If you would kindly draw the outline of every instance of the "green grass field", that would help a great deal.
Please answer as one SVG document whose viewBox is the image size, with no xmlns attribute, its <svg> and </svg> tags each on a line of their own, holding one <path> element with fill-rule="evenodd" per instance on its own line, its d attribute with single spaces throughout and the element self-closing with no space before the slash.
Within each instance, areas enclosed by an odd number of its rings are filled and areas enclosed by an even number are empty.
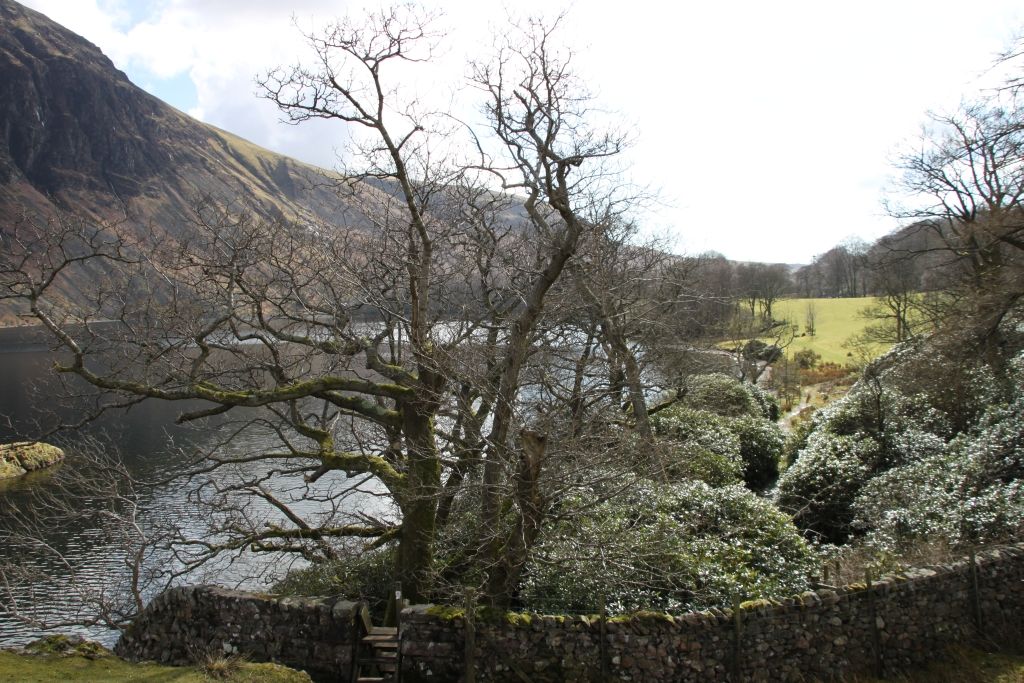
<svg viewBox="0 0 1024 683">
<path fill-rule="evenodd" d="M 797 336 L 786 350 L 789 355 L 805 349 L 810 349 L 821 355 L 823 362 L 833 362 L 843 365 L 855 361 L 854 355 L 848 355 L 851 350 L 843 346 L 847 341 L 862 332 L 870 322 L 859 314 L 876 300 L 872 297 L 855 298 L 805 299 L 787 299 L 778 301 L 773 308 L 773 317 L 777 320 L 787 320 L 798 328 Z M 801 336 L 806 330 L 807 309 L 809 304 L 814 306 L 816 334 Z M 877 356 L 889 348 L 884 345 L 875 345 L 872 355 Z"/>
</svg>

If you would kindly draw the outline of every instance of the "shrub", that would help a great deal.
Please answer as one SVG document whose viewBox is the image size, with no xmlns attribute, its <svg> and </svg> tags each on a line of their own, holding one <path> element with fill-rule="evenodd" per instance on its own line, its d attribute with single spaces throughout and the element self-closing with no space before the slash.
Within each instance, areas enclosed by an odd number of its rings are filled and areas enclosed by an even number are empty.
<svg viewBox="0 0 1024 683">
<path fill-rule="evenodd" d="M 764 416 L 777 412 L 777 405 L 762 391 L 724 375 L 702 375 L 692 380 L 693 390 L 687 394 L 685 400 L 656 414 L 652 422 L 656 431 L 677 444 L 672 450 L 670 472 L 674 479 L 695 478 L 713 485 L 734 484 L 733 473 L 736 469 L 751 489 L 762 490 L 772 483 L 778 475 L 778 466 L 784 440 L 781 430 Z M 695 409 L 699 400 L 707 409 Z M 683 462 L 687 458 L 694 458 L 692 463 Z"/>
<path fill-rule="evenodd" d="M 686 409 L 677 404 L 655 415 L 653 422 L 656 432 L 663 437 L 661 441 L 668 476 L 674 481 L 689 479 L 700 480 L 712 486 L 721 486 L 742 482 L 744 466 L 741 456 L 740 439 L 730 428 L 728 419 L 707 411 Z"/>
<path fill-rule="evenodd" d="M 768 502 L 740 486 L 716 488 L 694 481 L 664 486 L 638 479 L 621 495 L 592 507 L 593 500 L 580 498 L 568 503 L 562 520 L 535 550 L 522 591 L 525 603 L 595 609 L 598 596 L 606 595 L 614 612 L 644 609 L 685 610 L 727 604 L 734 593 L 746 598 L 787 595 L 805 588 L 816 563 L 814 554 L 787 517 Z M 580 514 L 573 515 L 570 508 L 576 507 Z"/>
<path fill-rule="evenodd" d="M 1002 360 L 965 357 L 937 343 L 898 346 L 867 368 L 863 377 L 844 398 L 813 415 L 811 433 L 804 439 L 796 435 L 788 450 L 798 449 L 792 464 L 779 481 L 777 499 L 803 529 L 837 543 L 846 542 L 853 533 L 863 534 L 866 544 L 885 554 L 940 539 L 955 546 L 993 541 L 1019 534 L 1024 526 L 1024 392 L 1019 371 L 1024 365 L 1024 352 L 1009 350 Z"/>
<path fill-rule="evenodd" d="M 960 435 L 950 443 L 925 447 L 920 439 L 913 439 L 916 457 L 870 481 L 856 501 L 857 523 L 871 531 L 866 542 L 873 547 L 893 552 L 939 537 L 955 547 L 999 541 L 1017 536 L 1024 528 L 1024 415 L 1024 397 L 1011 404 L 992 406 L 975 430 Z"/>
<path fill-rule="evenodd" d="M 392 550 L 381 550 L 365 552 L 356 550 L 336 560 L 319 562 L 300 569 L 293 570 L 273 586 L 272 591 L 277 594 L 310 596 L 339 595 L 349 599 L 367 601 L 372 611 L 383 616 L 393 588 L 394 555 Z"/>
<path fill-rule="evenodd" d="M 697 442 L 666 440 L 658 445 L 663 449 L 667 475 L 674 481 L 687 480 L 699 480 L 711 486 L 725 486 L 742 482 L 743 466 L 736 454 L 725 455 L 704 447 Z"/>
<path fill-rule="evenodd" d="M 851 376 L 855 371 L 849 367 L 845 367 L 833 362 L 826 362 L 810 368 L 805 369 L 801 369 L 799 373 L 800 383 L 804 385 L 818 384 L 826 382 L 837 382 Z"/>
<path fill-rule="evenodd" d="M 1011 400 L 1015 388 L 1001 380 L 994 368 L 975 354 L 964 354 L 961 349 L 950 349 L 937 345 L 924 347 L 912 346 L 904 350 L 885 372 L 884 379 L 887 387 L 905 396 L 912 396 L 932 410 L 943 415 L 950 436 L 970 429 L 982 418 L 987 406 Z"/>
<path fill-rule="evenodd" d="M 791 464 L 779 481 L 777 500 L 782 508 L 793 513 L 798 526 L 833 543 L 845 543 L 856 530 L 864 528 L 854 526 L 855 504 L 864 483 L 894 467 L 918 461 L 945 448 L 949 427 L 942 414 L 932 408 L 922 396 L 904 396 L 868 374 L 868 378 L 857 383 L 847 395 L 813 415 L 809 433 L 798 432 L 789 446 Z"/>
<path fill-rule="evenodd" d="M 782 355 L 782 349 L 775 345 L 771 345 L 757 339 L 752 339 L 745 344 L 742 350 L 743 356 L 748 359 L 765 362 L 770 364 L 776 362 Z"/>
<path fill-rule="evenodd" d="M 874 459 L 878 447 L 875 441 L 867 437 L 858 438 L 833 434 L 826 431 L 816 431 L 809 436 L 806 447 L 800 451 L 797 458 L 779 479 L 776 501 L 781 509 L 792 514 L 795 523 L 811 535 L 833 543 L 844 543 L 850 537 L 854 516 L 854 502 L 872 471 L 865 463 Z"/>
<path fill-rule="evenodd" d="M 730 420 L 711 411 L 686 408 L 680 403 L 656 414 L 651 422 L 658 434 L 668 437 L 680 443 L 692 443 L 721 456 L 739 462 L 740 454 L 740 440 L 730 427 Z"/>
<path fill-rule="evenodd" d="M 783 468 L 787 468 L 795 461 L 800 450 L 806 447 L 809 436 L 813 429 L 813 423 L 811 419 L 816 409 L 809 407 L 801 411 L 800 418 L 792 422 L 790 432 L 786 435 L 779 464 Z"/>
<path fill-rule="evenodd" d="M 763 415 L 763 410 L 750 385 L 742 382 L 728 375 L 720 373 L 691 376 L 685 383 L 680 403 L 685 408 L 707 411 L 726 417 L 737 417 L 743 415 Z"/>
<path fill-rule="evenodd" d="M 761 411 L 761 417 L 772 422 L 778 421 L 780 417 L 780 410 L 778 402 L 775 396 L 755 384 L 744 383 L 743 386 L 747 390 L 758 405 Z"/>
<path fill-rule="evenodd" d="M 749 488 L 757 491 L 764 490 L 776 480 L 779 474 L 779 464 L 785 440 L 782 430 L 775 423 L 764 419 L 744 416 L 730 420 L 728 424 L 729 429 L 738 436 L 740 456 L 743 463 L 743 480 Z"/>
<path fill-rule="evenodd" d="M 815 367 L 821 360 L 821 355 L 813 350 L 811 349 L 804 349 L 793 354 L 793 360 L 801 370 L 807 370 Z"/>
</svg>

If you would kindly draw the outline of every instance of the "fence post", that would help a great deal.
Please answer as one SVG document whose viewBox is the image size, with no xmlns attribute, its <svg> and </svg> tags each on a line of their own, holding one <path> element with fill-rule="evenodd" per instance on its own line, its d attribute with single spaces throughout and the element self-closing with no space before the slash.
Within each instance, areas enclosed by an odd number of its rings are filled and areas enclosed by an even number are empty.
<svg viewBox="0 0 1024 683">
<path fill-rule="evenodd" d="M 609 680 L 608 664 L 609 664 L 607 641 L 607 612 L 606 597 L 602 594 L 600 599 L 599 630 L 600 682 L 605 683 Z"/>
<path fill-rule="evenodd" d="M 401 683 L 402 677 L 403 658 L 402 649 L 403 641 L 401 615 L 403 610 L 410 605 L 410 601 L 406 598 L 402 598 L 397 601 L 396 610 L 396 630 L 397 642 L 396 665 L 396 673 L 395 677 L 396 683 Z"/>
<path fill-rule="evenodd" d="M 976 551 L 972 545 L 969 555 L 969 568 L 970 596 L 972 615 L 977 635 L 980 637 L 982 633 L 983 624 L 980 595 L 979 577 L 977 567 Z"/>
<path fill-rule="evenodd" d="M 396 582 L 394 585 L 394 623 L 396 630 L 396 634 L 400 632 L 400 626 L 401 628 L 400 620 L 402 605 L 402 591 L 400 582 Z"/>
<path fill-rule="evenodd" d="M 352 618 L 350 635 L 352 644 L 350 654 L 350 662 L 349 681 L 356 681 L 358 672 L 359 661 L 362 636 L 360 611 L 362 607 L 362 603 L 356 603 Z"/>
<path fill-rule="evenodd" d="M 732 598 L 733 618 L 733 634 L 732 653 L 730 664 L 730 680 L 734 683 L 738 683 L 741 679 L 740 665 L 741 663 L 741 644 L 742 630 L 741 601 L 738 593 L 734 593 Z"/>
<path fill-rule="evenodd" d="M 386 599 L 385 608 L 385 613 L 382 625 L 389 626 L 393 626 L 397 628 L 399 619 L 400 604 L 402 595 L 401 582 L 394 582 L 392 596 Z"/>
<path fill-rule="evenodd" d="M 865 568 L 865 581 L 868 599 L 869 615 L 869 619 L 871 623 L 872 641 L 874 660 L 875 676 L 881 679 L 884 675 L 884 660 L 882 651 L 881 636 L 878 624 L 878 620 L 877 607 L 873 587 L 872 577 L 870 568 Z"/>
<path fill-rule="evenodd" d="M 465 647 L 464 662 L 464 683 L 475 683 L 476 666 L 475 661 L 476 650 L 475 639 L 475 590 L 471 587 L 465 587 L 464 614 L 465 635 L 464 640 Z"/>
</svg>

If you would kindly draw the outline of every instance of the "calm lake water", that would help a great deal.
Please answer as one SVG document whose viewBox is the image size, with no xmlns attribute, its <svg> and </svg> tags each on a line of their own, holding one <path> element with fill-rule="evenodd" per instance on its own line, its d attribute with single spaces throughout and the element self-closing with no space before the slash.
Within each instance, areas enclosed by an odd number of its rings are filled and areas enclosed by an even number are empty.
<svg viewBox="0 0 1024 683">
<path fill-rule="evenodd" d="M 75 450 L 86 434 L 104 435 L 133 477 L 147 481 L 168 480 L 185 469 L 185 453 L 207 445 L 213 438 L 210 429 L 192 429 L 173 425 L 182 406 L 149 400 L 127 410 L 104 416 L 95 424 L 50 438 L 67 449 L 68 459 L 56 468 L 0 483 L 0 497 L 22 509 L 33 509 L 34 493 L 55 491 L 63 468 L 73 468 L 80 456 Z M 18 590 L 21 601 L 48 620 L 70 620 L 82 612 L 95 592 L 124 590 L 126 572 L 121 548 L 107 541 L 97 527 L 86 523 L 79 528 L 47 527 L 42 540 L 69 560 L 75 574 L 47 553 L 30 555 L 0 545 L 0 563 L 18 561 L 51 578 Z M 52 370 L 53 355 L 41 345 L 0 344 L 0 443 L 30 438 L 61 421 L 74 419 L 81 409 L 55 399 L 65 391 Z M 145 490 L 141 498 L 143 522 L 172 522 L 188 533 L 200 537 L 209 531 L 209 511 L 187 496 L 196 484 L 175 480 Z M 294 564 L 295 560 L 278 556 L 242 554 L 210 568 L 208 574 L 185 580 L 264 589 Z M 306 500 L 310 489 L 297 478 L 281 477 L 274 478 L 274 494 L 292 501 L 304 513 L 315 512 L 320 504 Z M 44 632 L 0 611 L 0 646 L 27 642 Z M 380 489 L 371 481 L 349 496 L 343 505 L 387 517 L 387 506 L 372 494 Z M 74 628 L 62 626 L 61 632 L 76 632 L 110 645 L 117 639 L 117 632 L 103 627 Z M 234 471 L 221 471 L 212 476 L 220 483 L 254 474 L 270 466 L 260 461 Z M 333 480 L 329 476 L 318 482 L 319 493 L 351 486 L 339 472 Z M 260 435 L 250 435 L 228 447 L 249 452 L 261 450 Z M 10 527 L 11 520 L 0 517 L 0 529 Z M 83 500 L 74 504 L 89 505 L 96 501 Z"/>
</svg>

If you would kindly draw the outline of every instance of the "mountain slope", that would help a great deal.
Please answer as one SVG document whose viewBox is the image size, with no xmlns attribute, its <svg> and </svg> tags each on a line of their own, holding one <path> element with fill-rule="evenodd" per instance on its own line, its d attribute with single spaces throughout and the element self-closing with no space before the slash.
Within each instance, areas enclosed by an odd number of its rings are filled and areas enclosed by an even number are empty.
<svg viewBox="0 0 1024 683">
<path fill-rule="evenodd" d="M 173 235 L 198 196 L 207 195 L 254 204 L 257 213 L 310 221 L 345 222 L 346 210 L 320 170 L 268 151 L 225 132 L 192 119 L 132 84 L 96 46 L 38 13 L 10 0 L 0 0 L 0 218 L 8 220 L 22 210 L 66 209 L 100 218 L 130 218 L 141 223 L 156 223 Z"/>
</svg>

